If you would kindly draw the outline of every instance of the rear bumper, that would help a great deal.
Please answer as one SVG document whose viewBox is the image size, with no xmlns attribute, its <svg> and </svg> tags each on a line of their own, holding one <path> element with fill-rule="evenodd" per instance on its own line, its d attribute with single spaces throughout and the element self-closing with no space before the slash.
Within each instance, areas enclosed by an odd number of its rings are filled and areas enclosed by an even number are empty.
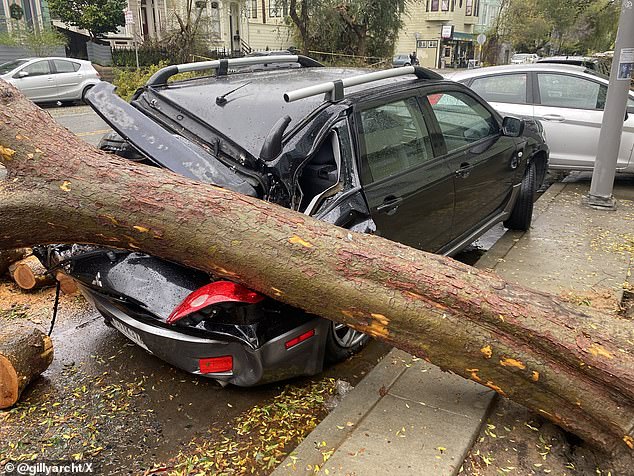
<svg viewBox="0 0 634 476">
<path fill-rule="evenodd" d="M 189 335 L 167 328 L 144 323 L 129 316 L 103 298 L 82 288 L 82 292 L 107 321 L 133 342 L 165 361 L 187 372 L 213 378 L 219 381 L 245 387 L 286 379 L 292 377 L 318 374 L 323 368 L 325 342 L 329 329 L 330 321 L 318 317 L 266 342 L 260 347 L 255 349 L 234 341 L 207 338 Z M 233 357 L 233 368 L 231 372 L 215 373 L 200 373 L 199 360 L 205 358 L 228 356 Z M 287 350 L 284 343 L 312 329 L 316 335 Z"/>
</svg>

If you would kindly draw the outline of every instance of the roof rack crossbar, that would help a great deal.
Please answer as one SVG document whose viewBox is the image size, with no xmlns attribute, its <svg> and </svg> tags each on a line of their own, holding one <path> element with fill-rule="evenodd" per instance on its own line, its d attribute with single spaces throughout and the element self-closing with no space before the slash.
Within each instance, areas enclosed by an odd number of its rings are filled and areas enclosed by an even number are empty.
<svg viewBox="0 0 634 476">
<path fill-rule="evenodd" d="M 326 94 L 326 101 L 336 102 L 344 99 L 343 90 L 345 88 L 368 83 L 385 79 L 413 74 L 419 79 L 425 79 L 440 80 L 444 78 L 432 70 L 420 67 L 407 66 L 368 73 L 341 79 L 341 80 L 327 82 L 291 91 L 284 94 L 284 101 L 291 102 L 324 93 Z"/>
<path fill-rule="evenodd" d="M 153 86 L 166 84 L 169 78 L 179 73 L 208 70 L 213 69 L 218 70 L 219 75 L 226 74 L 225 68 L 233 67 L 259 65 L 285 63 L 297 63 L 304 67 L 322 67 L 323 65 L 314 59 L 300 55 L 265 55 L 259 56 L 217 60 L 189 63 L 168 66 L 159 70 L 147 81 L 146 86 Z"/>
</svg>

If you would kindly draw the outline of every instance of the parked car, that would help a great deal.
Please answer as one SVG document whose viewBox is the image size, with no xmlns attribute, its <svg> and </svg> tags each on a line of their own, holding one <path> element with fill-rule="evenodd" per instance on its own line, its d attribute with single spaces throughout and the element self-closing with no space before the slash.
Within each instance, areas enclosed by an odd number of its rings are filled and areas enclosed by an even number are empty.
<svg viewBox="0 0 634 476">
<path fill-rule="evenodd" d="M 533 53 L 515 53 L 511 58 L 511 64 L 519 64 L 532 63 L 536 62 L 539 58 L 537 54 Z"/>
<path fill-rule="evenodd" d="M 226 60 L 171 66 L 158 71 L 134 97 L 131 105 L 114 95 L 114 87 L 104 81 L 87 94 L 86 100 L 116 132 L 104 138 L 101 147 L 133 160 L 170 169 L 185 176 L 273 202 L 355 232 L 372 233 L 421 249 L 452 256 L 501 220 L 509 227 L 524 230 L 530 226 L 537 167 L 543 167 L 548 155 L 539 123 L 501 116 L 467 87 L 444 79 L 428 69 L 408 67 L 370 73 L 361 69 L 326 68 L 307 57 L 287 55 Z M 280 303 L 238 284 L 141 253 L 77 245 L 56 245 L 35 250 L 45 265 L 70 274 L 107 322 L 149 352 L 186 371 L 243 387 L 321 371 L 324 364 L 345 358 L 362 347 L 369 339 L 359 332 Z M 217 76 L 167 82 L 178 72 L 213 69 Z M 278 67 L 263 71 L 240 71 L 240 67 L 277 63 Z M 302 67 L 279 68 L 279 64 L 291 62 Z"/>
<path fill-rule="evenodd" d="M 45 58 L 25 58 L 7 62 L 0 65 L 0 78 L 12 84 L 23 92 L 26 97 L 37 103 L 54 102 L 58 101 L 69 102 L 82 100 L 88 90 L 100 81 L 100 76 L 89 61 L 59 57 L 49 57 Z"/>
<path fill-rule="evenodd" d="M 570 56 L 553 56 L 538 59 L 537 63 L 564 64 L 582 66 L 588 69 L 609 77 L 610 71 L 610 66 L 611 62 L 610 59 L 603 57 Z"/>
<path fill-rule="evenodd" d="M 452 79 L 468 85 L 502 114 L 508 114 L 542 121 L 550 152 L 550 165 L 551 169 L 574 170 L 591 170 L 594 166 L 609 81 L 606 77 L 586 68 L 559 64 L 539 63 L 513 66 L 499 66 L 459 72 L 448 76 Z M 617 172 L 634 173 L 634 162 L 632 152 L 634 145 L 634 91 L 630 91 L 617 165 Z"/>
<path fill-rule="evenodd" d="M 394 67 L 411 66 L 411 59 L 409 54 L 397 54 L 393 57 L 392 62 L 392 66 Z"/>
</svg>

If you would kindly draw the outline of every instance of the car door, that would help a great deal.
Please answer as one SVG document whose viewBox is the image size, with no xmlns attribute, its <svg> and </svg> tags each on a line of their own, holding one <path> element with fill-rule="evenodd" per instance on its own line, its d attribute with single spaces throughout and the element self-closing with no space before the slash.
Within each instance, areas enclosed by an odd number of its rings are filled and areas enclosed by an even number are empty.
<svg viewBox="0 0 634 476">
<path fill-rule="evenodd" d="M 471 89 L 488 102 L 499 114 L 532 119 L 534 115 L 534 110 L 532 96 L 532 90 L 529 84 L 528 75 L 525 71 L 520 73 L 512 73 L 492 75 L 473 78 L 467 83 Z"/>
<path fill-rule="evenodd" d="M 516 154 L 516 144 L 515 139 L 503 135 L 497 118 L 479 99 L 463 90 L 450 91 L 445 88 L 440 92 L 430 93 L 427 98 L 438 124 L 445 150 L 447 162 L 455 178 L 455 204 L 453 230 L 456 237 L 467 235 L 484 225 L 488 219 L 503 209 L 517 179 L 519 161 Z"/>
<path fill-rule="evenodd" d="M 598 150 L 598 143 L 608 86 L 597 80 L 571 74 L 552 72 L 537 72 L 536 77 L 536 102 L 534 112 L 536 118 L 542 121 L 550 151 L 550 166 L 554 168 L 592 169 Z M 624 130 L 617 162 L 617 169 L 624 169 L 630 160 L 634 139 L 634 119 L 628 119 L 624 125 Z"/>
<path fill-rule="evenodd" d="M 83 75 L 81 72 L 79 63 L 67 60 L 55 59 L 52 60 L 55 71 L 55 78 L 58 90 L 58 99 L 79 99 L 81 96 L 81 86 L 83 79 Z"/>
<path fill-rule="evenodd" d="M 451 240 L 454 202 L 454 190 L 453 177 L 445 159 L 438 156 L 432 143 L 432 133 L 422 114 L 419 99 L 411 92 L 409 96 L 367 104 L 360 107 L 355 113 L 355 118 L 362 186 L 378 234 L 392 240 L 420 249 L 435 252 Z"/>
<path fill-rule="evenodd" d="M 50 64 L 48 60 L 39 60 L 25 66 L 16 72 L 13 77 L 14 83 L 29 99 L 36 101 L 57 100 L 57 85 Z"/>
</svg>

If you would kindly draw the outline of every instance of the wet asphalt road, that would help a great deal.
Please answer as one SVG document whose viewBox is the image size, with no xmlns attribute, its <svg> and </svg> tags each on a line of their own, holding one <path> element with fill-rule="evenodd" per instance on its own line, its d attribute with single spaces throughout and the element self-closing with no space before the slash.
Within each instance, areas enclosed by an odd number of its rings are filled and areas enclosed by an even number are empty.
<svg viewBox="0 0 634 476">
<path fill-rule="evenodd" d="M 223 388 L 213 381 L 184 373 L 170 366 L 131 343 L 117 331 L 106 326 L 96 312 L 76 298 L 65 297 L 62 301 L 57 326 L 53 335 L 56 358 L 46 374 L 24 395 L 28 403 L 63 401 L 59 412 L 87 412 L 98 430 L 97 443 L 103 449 L 95 456 L 105 474 L 137 473 L 174 456 L 196 436 L 205 435 L 209 429 L 221 427 L 242 412 L 280 393 L 285 383 L 245 389 L 230 386 Z M 60 123 L 91 144 L 96 144 L 109 127 L 87 106 L 65 107 L 48 107 L 47 111 Z M 374 340 L 364 351 L 347 361 L 326 370 L 323 375 L 344 380 L 355 385 L 390 348 Z M 490 247 L 504 231 L 502 227 L 496 227 L 461 256 L 465 262 L 475 262 L 485 248 Z M 109 407 L 103 405 L 112 394 L 116 396 Z"/>
</svg>

